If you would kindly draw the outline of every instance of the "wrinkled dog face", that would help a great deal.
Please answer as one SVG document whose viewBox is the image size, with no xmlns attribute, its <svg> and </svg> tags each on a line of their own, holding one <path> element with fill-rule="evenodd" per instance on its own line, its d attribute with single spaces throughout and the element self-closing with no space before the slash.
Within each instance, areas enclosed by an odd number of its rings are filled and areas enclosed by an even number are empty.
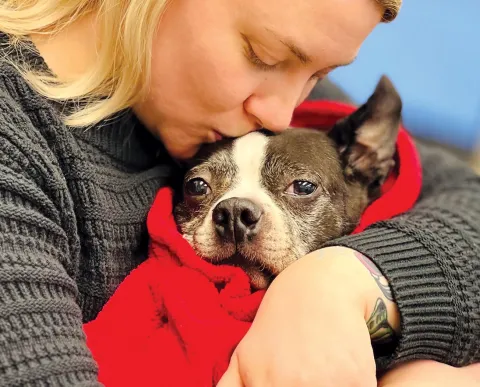
<svg viewBox="0 0 480 387">
<path fill-rule="evenodd" d="M 350 232 L 355 228 L 363 211 L 370 202 L 378 197 L 379 187 L 393 166 L 395 143 L 400 117 L 401 101 L 388 79 L 382 78 L 370 100 L 350 116 L 336 124 L 329 133 L 308 129 L 290 129 L 275 135 L 265 131 L 252 133 L 235 140 L 227 140 L 205 146 L 192 162 L 184 179 L 183 195 L 175 208 L 175 217 L 180 231 L 200 256 L 213 262 L 238 265 L 245 269 L 255 288 L 265 288 L 272 278 L 295 260 L 318 248 L 327 241 Z"/>
<path fill-rule="evenodd" d="M 319 246 L 327 240 L 341 234 L 348 220 L 344 216 L 346 189 L 338 156 L 326 135 L 318 131 L 294 129 L 269 137 L 260 133 L 252 133 L 232 142 L 223 144 L 213 149 L 209 146 L 208 153 L 187 174 L 185 179 L 184 200 L 177 208 L 176 218 L 182 232 L 200 256 L 215 261 L 230 259 L 230 263 L 241 264 L 252 278 L 254 285 L 263 286 L 268 276 L 279 272 L 294 260 L 308 253 L 312 246 Z"/>
</svg>

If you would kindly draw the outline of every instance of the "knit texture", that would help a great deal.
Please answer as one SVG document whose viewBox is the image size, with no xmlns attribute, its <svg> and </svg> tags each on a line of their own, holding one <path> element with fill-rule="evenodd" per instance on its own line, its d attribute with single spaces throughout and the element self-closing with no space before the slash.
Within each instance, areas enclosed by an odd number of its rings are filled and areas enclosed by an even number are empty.
<svg viewBox="0 0 480 387">
<path fill-rule="evenodd" d="M 367 255 L 376 263 L 388 280 L 401 314 L 401 338 L 396 351 L 391 358 L 377 359 L 380 367 L 414 359 L 433 359 L 457 366 L 480 361 L 480 177 L 475 175 L 467 166 L 450 155 L 437 149 L 420 147 L 424 173 L 422 197 L 413 210 L 390 221 L 377 223 L 358 235 L 344 237 L 328 244 L 350 247 Z"/>
<path fill-rule="evenodd" d="M 157 158 L 159 146 L 133 116 L 125 114 L 108 124 L 85 130 L 74 130 L 61 124 L 56 107 L 32 92 L 15 70 L 7 64 L 0 64 L 0 386 L 67 385 L 84 386 L 97 385 L 97 367 L 86 345 L 82 323 L 93 319 L 126 275 L 146 258 L 148 245 L 145 219 L 158 188 L 164 184 L 169 170 Z"/>
<path fill-rule="evenodd" d="M 178 231 L 173 215 L 172 190 L 166 187 L 160 190 L 148 214 L 147 226 L 151 242 L 147 260 L 125 278 L 94 321 L 84 325 L 88 346 L 99 366 L 99 380 L 107 386 L 177 387 L 181 386 L 210 387 L 215 386 L 227 369 L 232 353 L 249 328 L 262 301 L 265 290 L 252 291 L 249 279 L 245 271 L 238 267 L 214 264 L 198 256 L 192 247 Z M 389 176 L 388 183 L 382 185 L 382 196 L 363 213 L 361 221 L 352 233 L 360 232 L 370 225 L 381 220 L 386 220 L 410 210 L 418 199 L 421 186 L 420 161 L 414 145 L 404 128 L 400 128 L 397 144 L 398 171 Z M 316 128 L 331 125 L 355 110 L 354 106 L 324 101 L 305 103 L 296 112 L 295 122 L 302 122 L 308 127 Z"/>
<path fill-rule="evenodd" d="M 329 242 L 327 246 L 340 245 L 354 249 L 370 257 L 380 269 L 389 282 L 401 315 L 401 328 L 402 334 L 398 347 L 392 356 L 376 359 L 378 370 L 386 370 L 401 362 L 416 359 L 431 359 L 458 366 L 480 361 L 480 200 L 480 177 L 463 162 L 439 147 L 418 144 L 422 164 L 423 188 L 420 200 L 412 211 L 386 222 L 378 222 L 361 234 L 348 236 Z M 353 104 L 351 98 L 340 89 L 332 93 L 332 82 L 320 82 L 310 95 L 309 99 L 324 99 L 333 98 L 340 101 Z"/>
<path fill-rule="evenodd" d="M 85 131 L 66 128 L 60 121 L 57 107 L 35 94 L 11 66 L 0 64 L 0 386 L 92 386 L 97 385 L 97 367 L 86 345 L 82 324 L 93 319 L 128 273 L 145 259 L 147 249 L 146 216 L 159 187 L 165 185 L 170 170 L 168 158 L 158 151 L 161 147 L 133 116 L 125 114 L 105 124 Z M 393 220 L 374 225 L 364 232 L 332 242 L 359 250 L 374 259 L 390 282 L 402 316 L 402 336 L 396 352 L 391 358 L 378 360 L 384 366 L 415 358 L 433 358 L 459 366 L 480 359 L 480 201 L 480 179 L 463 164 L 439 150 L 420 147 L 424 170 L 424 186 L 421 200 L 414 210 Z M 24 57 L 34 65 L 43 64 L 41 58 L 25 51 Z"/>
</svg>

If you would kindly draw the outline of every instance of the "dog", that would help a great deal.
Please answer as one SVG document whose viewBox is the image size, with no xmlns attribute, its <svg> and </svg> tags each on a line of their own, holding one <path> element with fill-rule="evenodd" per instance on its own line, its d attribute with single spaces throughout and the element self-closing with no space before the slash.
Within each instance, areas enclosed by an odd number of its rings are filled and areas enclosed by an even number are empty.
<svg viewBox="0 0 480 387">
<path fill-rule="evenodd" d="M 240 266 L 250 277 L 252 289 L 265 289 L 279 273 L 296 260 L 322 246 L 325 242 L 353 232 L 365 208 L 380 196 L 382 184 L 396 165 L 396 141 L 401 121 L 402 101 L 396 89 L 387 77 L 383 75 L 369 99 L 352 114 L 340 120 L 328 131 L 303 128 L 290 128 L 277 134 L 263 130 L 234 139 L 225 139 L 216 143 L 205 145 L 187 165 L 180 193 L 174 206 L 174 215 L 179 231 L 201 257 L 213 263 Z"/>
</svg>

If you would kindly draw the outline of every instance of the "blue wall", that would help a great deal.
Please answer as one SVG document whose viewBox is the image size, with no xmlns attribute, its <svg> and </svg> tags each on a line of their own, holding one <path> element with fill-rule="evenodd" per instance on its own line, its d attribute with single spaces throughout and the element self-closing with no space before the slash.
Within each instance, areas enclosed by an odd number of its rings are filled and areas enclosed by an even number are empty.
<svg viewBox="0 0 480 387">
<path fill-rule="evenodd" d="M 390 77 L 398 89 L 404 101 L 404 120 L 407 127 L 413 134 L 437 140 L 469 151 L 480 139 L 480 23 L 478 19 L 480 14 L 480 0 L 404 0 L 404 4 L 398 17 L 393 23 L 380 25 L 366 41 L 359 54 L 357 62 L 350 66 L 336 70 L 331 75 L 331 79 L 336 82 L 359 103 L 368 98 L 380 76 L 384 73 Z"/>
</svg>

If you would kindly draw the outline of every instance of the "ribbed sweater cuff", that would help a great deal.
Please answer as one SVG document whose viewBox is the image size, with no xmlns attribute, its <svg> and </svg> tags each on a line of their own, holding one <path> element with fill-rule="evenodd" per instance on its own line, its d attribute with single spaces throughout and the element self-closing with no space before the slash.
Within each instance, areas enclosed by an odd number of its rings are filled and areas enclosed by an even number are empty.
<svg viewBox="0 0 480 387">
<path fill-rule="evenodd" d="M 449 358 L 454 340 L 456 321 L 453 299 L 447 279 L 441 264 L 423 244 L 407 232 L 397 229 L 389 228 L 387 224 L 379 224 L 375 228 L 367 230 L 359 234 L 346 236 L 331 242 L 327 245 L 345 246 L 360 252 L 374 261 L 391 285 L 393 294 L 399 308 L 401 319 L 401 336 L 395 352 L 391 357 L 377 359 L 377 367 L 380 372 L 397 363 L 415 359 L 425 358 L 442 361 Z"/>
</svg>

